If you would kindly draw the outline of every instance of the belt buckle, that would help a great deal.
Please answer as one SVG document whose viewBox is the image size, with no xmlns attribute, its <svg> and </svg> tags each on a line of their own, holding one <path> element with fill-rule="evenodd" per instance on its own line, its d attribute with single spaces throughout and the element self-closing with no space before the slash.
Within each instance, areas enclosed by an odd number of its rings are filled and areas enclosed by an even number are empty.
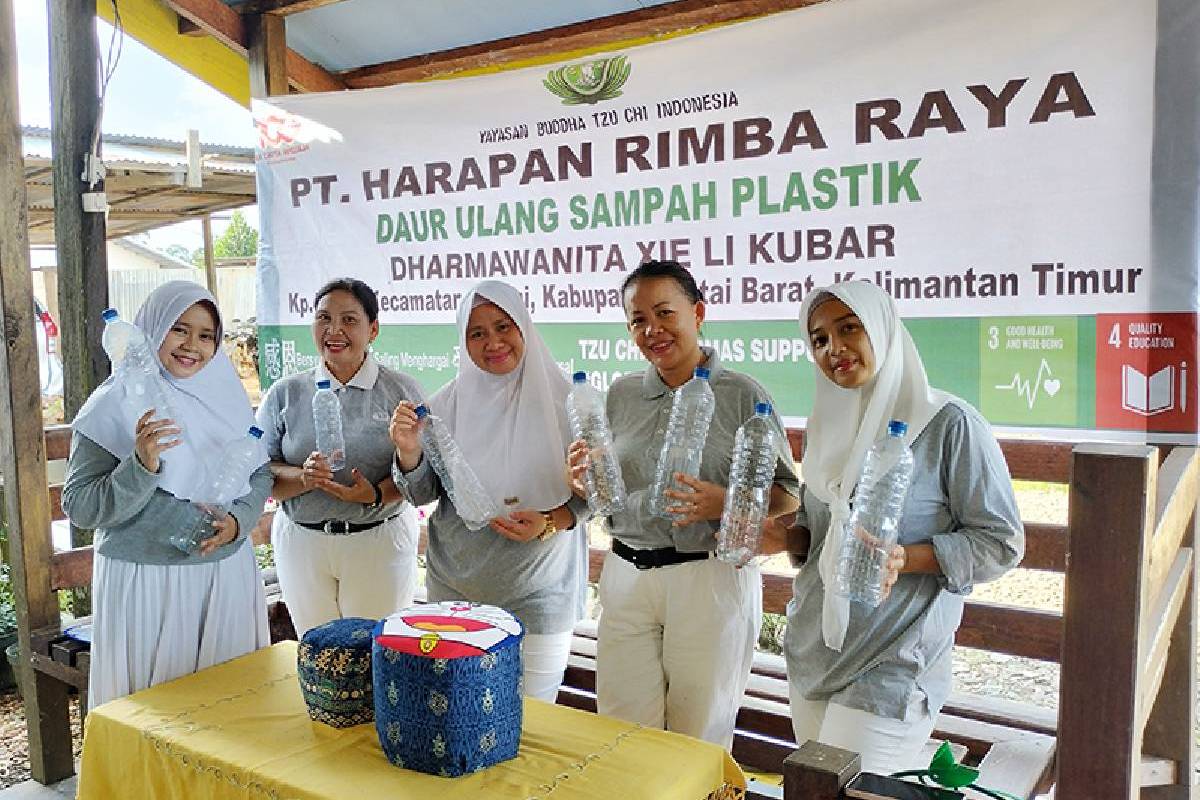
<svg viewBox="0 0 1200 800">
<path fill-rule="evenodd" d="M 343 520 L 326 520 L 323 525 L 324 533 L 331 535 L 346 535 L 350 532 L 349 527 L 350 523 Z M 334 528 L 335 524 L 341 526 L 340 531 Z"/>
</svg>

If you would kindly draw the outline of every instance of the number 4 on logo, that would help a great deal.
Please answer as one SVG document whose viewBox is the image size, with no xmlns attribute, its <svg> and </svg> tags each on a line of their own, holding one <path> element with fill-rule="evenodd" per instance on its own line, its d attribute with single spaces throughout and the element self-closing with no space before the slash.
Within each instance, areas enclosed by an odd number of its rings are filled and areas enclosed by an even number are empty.
<svg viewBox="0 0 1200 800">
<path fill-rule="evenodd" d="M 1119 349 L 1121 346 L 1120 323 L 1114 323 L 1111 329 L 1107 342 L 1112 347 Z"/>
</svg>

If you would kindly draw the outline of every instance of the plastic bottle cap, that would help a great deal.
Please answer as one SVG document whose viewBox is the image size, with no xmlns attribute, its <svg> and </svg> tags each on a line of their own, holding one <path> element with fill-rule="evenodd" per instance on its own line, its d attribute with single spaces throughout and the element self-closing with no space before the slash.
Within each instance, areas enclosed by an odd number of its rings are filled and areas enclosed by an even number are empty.
<svg viewBox="0 0 1200 800">
<path fill-rule="evenodd" d="M 755 404 L 755 414 L 762 415 L 768 415 L 771 413 L 772 407 L 770 403 L 760 402 Z"/>
<path fill-rule="evenodd" d="M 110 322 L 118 318 L 119 315 L 117 310 L 114 308 L 108 308 L 102 312 L 102 319 L 106 322 Z"/>
<path fill-rule="evenodd" d="M 707 380 L 710 376 L 710 369 L 703 367 L 696 367 L 694 373 L 694 377 L 703 379 Z"/>
<path fill-rule="evenodd" d="M 574 383 L 587 383 L 587 377 L 586 372 L 582 371 L 577 371 L 573 373 L 572 379 Z"/>
<path fill-rule="evenodd" d="M 906 422 L 899 420 L 891 420 L 888 425 L 888 435 L 894 437 L 901 437 L 906 434 L 908 427 Z"/>
<path fill-rule="evenodd" d="M 248 430 L 248 435 L 256 439 L 260 439 L 263 435 L 263 431 L 259 428 L 255 426 L 251 426 Z"/>
<path fill-rule="evenodd" d="M 317 383 L 317 389 L 331 389 L 331 380 L 319 380 Z"/>
<path fill-rule="evenodd" d="M 416 406 L 415 411 L 418 419 L 423 419 L 429 415 L 429 411 L 427 407 L 423 404 Z"/>
</svg>

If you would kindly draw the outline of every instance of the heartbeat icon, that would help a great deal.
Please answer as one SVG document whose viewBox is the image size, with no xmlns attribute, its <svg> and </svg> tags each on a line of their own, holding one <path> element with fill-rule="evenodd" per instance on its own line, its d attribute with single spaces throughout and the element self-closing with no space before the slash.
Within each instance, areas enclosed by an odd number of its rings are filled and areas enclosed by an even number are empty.
<svg viewBox="0 0 1200 800">
<path fill-rule="evenodd" d="M 1044 357 L 1040 363 L 1037 374 L 1032 381 L 1022 377 L 1020 372 L 1014 373 L 1012 380 L 1007 384 L 998 384 L 994 386 L 995 389 L 1015 391 L 1018 396 L 1025 399 L 1031 411 L 1034 407 L 1040 391 L 1044 390 L 1047 395 L 1051 397 L 1055 396 L 1061 388 L 1061 381 L 1052 377 L 1052 370 Z"/>
</svg>

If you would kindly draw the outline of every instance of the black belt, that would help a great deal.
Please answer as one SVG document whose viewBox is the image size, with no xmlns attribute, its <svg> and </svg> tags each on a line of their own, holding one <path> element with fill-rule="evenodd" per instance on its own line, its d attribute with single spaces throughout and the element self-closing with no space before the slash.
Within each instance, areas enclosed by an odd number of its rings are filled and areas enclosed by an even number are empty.
<svg viewBox="0 0 1200 800">
<path fill-rule="evenodd" d="M 653 549 L 639 549 L 631 548 L 615 538 L 611 540 L 611 549 L 614 554 L 634 565 L 637 569 L 642 570 L 657 568 L 676 564 L 709 559 L 712 553 L 706 551 L 698 552 L 681 552 L 672 547 L 668 547 Z"/>
<path fill-rule="evenodd" d="M 310 530 L 321 531 L 330 535 L 347 535 L 373 529 L 400 516 L 398 514 L 381 520 L 364 523 L 353 523 L 340 520 L 329 520 L 318 523 L 309 523 L 294 521 L 296 525 Z"/>
</svg>

